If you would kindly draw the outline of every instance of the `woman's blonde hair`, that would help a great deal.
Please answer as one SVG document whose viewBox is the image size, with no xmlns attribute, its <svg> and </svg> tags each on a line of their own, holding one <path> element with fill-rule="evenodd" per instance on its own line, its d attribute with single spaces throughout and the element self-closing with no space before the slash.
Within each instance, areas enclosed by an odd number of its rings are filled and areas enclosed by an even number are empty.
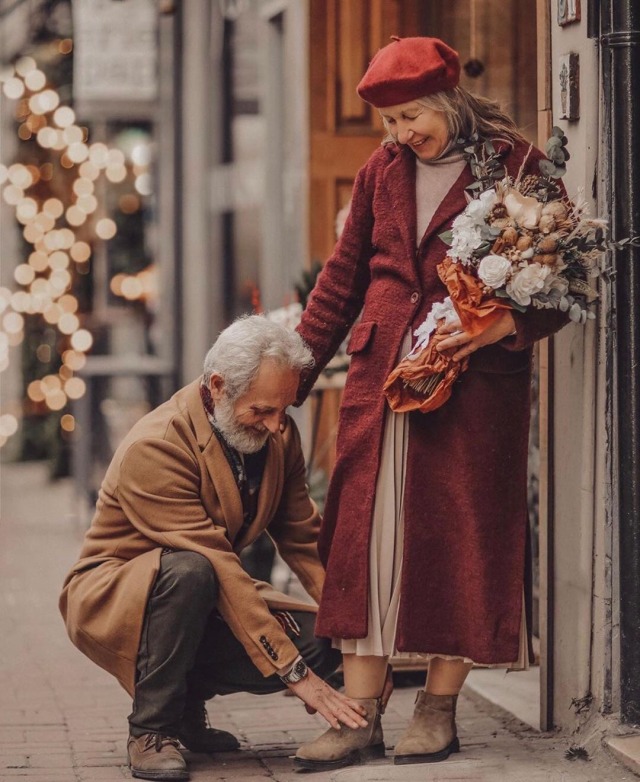
<svg viewBox="0 0 640 782">
<path fill-rule="evenodd" d="M 424 107 L 444 114 L 447 122 L 450 143 L 445 154 L 459 138 L 466 139 L 477 133 L 481 137 L 504 141 L 511 145 L 522 136 L 513 120 L 501 108 L 497 102 L 481 96 L 474 95 L 462 87 L 458 86 L 452 90 L 443 91 L 417 99 L 415 102 Z M 383 142 L 395 141 L 384 118 L 384 124 L 388 133 Z"/>
</svg>

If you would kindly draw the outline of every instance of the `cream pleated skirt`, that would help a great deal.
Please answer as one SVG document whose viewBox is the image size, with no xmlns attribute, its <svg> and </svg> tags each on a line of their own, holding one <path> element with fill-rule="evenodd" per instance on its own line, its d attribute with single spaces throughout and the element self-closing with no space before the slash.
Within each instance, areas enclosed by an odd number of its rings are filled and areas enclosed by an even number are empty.
<svg viewBox="0 0 640 782">
<path fill-rule="evenodd" d="M 362 639 L 333 639 L 333 646 L 344 653 L 367 656 L 402 657 L 417 657 L 427 661 L 432 657 L 473 662 L 467 658 L 435 653 L 427 654 L 399 653 L 396 648 L 396 633 L 400 595 L 404 534 L 404 486 L 406 473 L 409 420 L 408 414 L 396 413 L 387 408 L 380 466 L 377 482 L 369 557 L 370 577 L 370 590 L 368 598 L 368 635 Z M 516 670 L 526 670 L 529 664 L 523 589 L 523 603 L 518 660 L 497 664 L 490 667 L 506 667 Z"/>
</svg>

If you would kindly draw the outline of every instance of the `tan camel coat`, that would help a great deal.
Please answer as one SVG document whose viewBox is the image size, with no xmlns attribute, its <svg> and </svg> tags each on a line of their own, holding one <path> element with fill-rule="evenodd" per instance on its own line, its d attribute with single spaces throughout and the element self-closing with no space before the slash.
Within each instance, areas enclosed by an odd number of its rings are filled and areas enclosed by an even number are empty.
<svg viewBox="0 0 640 782">
<path fill-rule="evenodd" d="M 116 677 L 129 693 L 134 692 L 136 660 L 147 600 L 159 567 L 163 547 L 200 553 L 211 562 L 219 583 L 218 609 L 263 676 L 268 676 L 292 663 L 298 652 L 268 608 L 316 610 L 310 606 L 273 590 L 268 584 L 253 581 L 241 566 L 238 553 L 268 527 L 280 553 L 315 601 L 320 597 L 324 573 L 317 554 L 318 513 L 306 490 L 304 461 L 297 428 L 290 418 L 284 434 L 270 435 L 256 518 L 244 536 L 238 538 L 243 516 L 241 499 L 229 464 L 207 418 L 199 395 L 199 379 L 177 392 L 170 400 L 140 419 L 117 449 L 101 487 L 95 514 L 79 557 L 66 580 L 59 604 L 71 640 L 87 656 Z"/>
</svg>

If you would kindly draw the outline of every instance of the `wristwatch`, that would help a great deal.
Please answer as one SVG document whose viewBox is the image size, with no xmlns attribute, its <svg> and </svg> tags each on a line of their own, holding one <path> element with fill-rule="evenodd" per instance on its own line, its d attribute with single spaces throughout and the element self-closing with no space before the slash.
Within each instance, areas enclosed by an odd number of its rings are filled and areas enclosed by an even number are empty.
<svg viewBox="0 0 640 782">
<path fill-rule="evenodd" d="M 299 682 L 307 676 L 309 672 L 308 666 L 302 657 L 299 657 L 294 663 L 288 673 L 280 676 L 282 682 L 287 685 L 295 684 Z"/>
</svg>

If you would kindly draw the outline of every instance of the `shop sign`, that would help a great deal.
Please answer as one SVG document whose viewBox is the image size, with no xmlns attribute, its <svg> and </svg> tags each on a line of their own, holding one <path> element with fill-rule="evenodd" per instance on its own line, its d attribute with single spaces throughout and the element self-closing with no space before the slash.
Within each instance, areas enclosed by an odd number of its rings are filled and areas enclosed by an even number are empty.
<svg viewBox="0 0 640 782">
<path fill-rule="evenodd" d="M 73 4 L 74 48 L 74 98 L 81 101 L 152 101 L 157 95 L 157 10 L 155 0 L 76 0 Z"/>
</svg>

